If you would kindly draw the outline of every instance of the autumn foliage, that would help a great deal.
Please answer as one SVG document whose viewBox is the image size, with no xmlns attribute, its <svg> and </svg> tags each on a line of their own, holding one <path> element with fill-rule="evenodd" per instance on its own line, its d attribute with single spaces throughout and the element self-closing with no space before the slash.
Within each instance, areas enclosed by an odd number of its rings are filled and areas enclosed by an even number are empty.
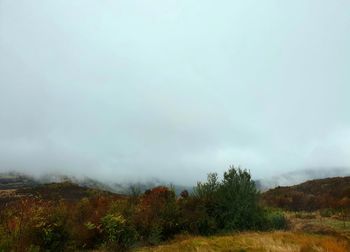
<svg viewBox="0 0 350 252">
<path fill-rule="evenodd" d="M 224 175 L 223 179 L 219 181 L 216 175 L 209 175 L 207 182 L 199 183 L 191 194 L 184 190 L 178 197 L 171 188 L 161 186 L 150 189 L 139 195 L 135 189 L 130 196 L 123 196 L 96 190 L 92 190 L 80 187 L 70 183 L 52 184 L 31 189 L 23 189 L 24 196 L 10 202 L 1 209 L 0 220 L 0 251 L 72 251 L 90 249 L 99 249 L 115 251 L 123 251 L 140 244 L 151 245 L 171 238 L 176 234 L 182 233 L 203 234 L 211 234 L 224 231 L 245 230 L 260 230 L 284 226 L 270 225 L 284 220 L 282 215 L 271 215 L 258 205 L 259 195 L 248 171 L 231 167 Z"/>
</svg>

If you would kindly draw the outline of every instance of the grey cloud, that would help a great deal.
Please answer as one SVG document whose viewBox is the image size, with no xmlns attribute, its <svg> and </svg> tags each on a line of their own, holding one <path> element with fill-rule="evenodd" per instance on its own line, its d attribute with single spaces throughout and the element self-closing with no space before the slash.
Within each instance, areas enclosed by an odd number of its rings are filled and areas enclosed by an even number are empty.
<svg viewBox="0 0 350 252">
<path fill-rule="evenodd" d="M 0 170 L 18 170 L 35 174 L 57 172 L 76 176 L 83 175 L 105 180 L 117 180 L 157 178 L 178 183 L 193 183 L 211 171 L 223 172 L 230 164 L 238 164 L 251 170 L 254 177 L 262 178 L 303 168 L 327 165 L 331 167 L 350 167 L 350 127 L 349 100 L 350 18 L 347 11 L 350 5 L 347 1 L 296 1 L 285 3 L 275 1 L 215 2 L 209 1 L 124 1 L 95 1 L 91 0 L 65 1 L 5 1 L 0 1 Z"/>
</svg>

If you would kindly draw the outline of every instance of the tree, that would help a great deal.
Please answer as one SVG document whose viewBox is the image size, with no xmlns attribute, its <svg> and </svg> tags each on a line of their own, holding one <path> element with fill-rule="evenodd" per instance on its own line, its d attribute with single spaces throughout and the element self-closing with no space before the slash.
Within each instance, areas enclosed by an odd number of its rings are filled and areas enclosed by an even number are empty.
<svg viewBox="0 0 350 252">
<path fill-rule="evenodd" d="M 216 223 L 216 227 L 221 230 L 243 230 L 261 228 L 263 217 L 263 212 L 258 203 L 259 197 L 259 193 L 255 186 L 255 184 L 252 180 L 249 172 L 238 167 L 231 166 L 228 171 L 225 172 L 221 181 L 220 182 L 216 173 L 209 174 L 208 177 L 207 182 L 202 183 L 198 183 L 193 195 L 204 203 L 205 208 L 210 220 L 214 219 Z"/>
<path fill-rule="evenodd" d="M 256 188 L 254 181 L 251 180 L 251 176 L 249 172 L 245 170 L 231 166 L 229 170 L 224 173 L 224 177 L 218 190 L 219 210 L 218 218 L 219 220 L 219 226 L 226 230 L 247 229 L 256 228 L 261 219 L 261 210 L 258 205 L 259 193 Z"/>
</svg>

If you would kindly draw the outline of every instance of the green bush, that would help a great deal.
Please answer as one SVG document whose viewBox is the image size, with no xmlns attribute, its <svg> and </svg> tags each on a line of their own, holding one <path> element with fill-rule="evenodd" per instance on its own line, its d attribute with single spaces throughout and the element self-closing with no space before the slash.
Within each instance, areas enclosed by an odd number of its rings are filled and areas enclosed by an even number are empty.
<svg viewBox="0 0 350 252">
<path fill-rule="evenodd" d="M 153 225 L 150 229 L 147 238 L 147 242 L 152 245 L 156 245 L 160 243 L 163 239 L 162 234 L 162 227 L 157 225 Z"/>
<path fill-rule="evenodd" d="M 198 183 L 194 190 L 193 197 L 198 198 L 202 203 L 207 214 L 204 224 L 207 220 L 213 221 L 214 219 L 215 224 L 211 223 L 208 227 L 214 226 L 223 231 L 257 229 L 262 229 L 264 218 L 262 209 L 258 204 L 259 194 L 249 172 L 245 170 L 231 166 L 229 170 L 225 172 L 221 181 L 219 181 L 216 173 L 210 174 L 209 173 L 207 182 L 203 183 Z M 211 230 L 205 230 L 204 233 L 210 233 Z"/>
<path fill-rule="evenodd" d="M 321 217 L 329 217 L 333 216 L 335 211 L 329 208 L 325 209 L 320 210 L 320 213 Z"/>
<path fill-rule="evenodd" d="M 11 236 L 5 232 L 4 228 L 1 225 L 0 227 L 0 252 L 11 251 L 12 245 L 13 244 L 13 240 Z"/>
<path fill-rule="evenodd" d="M 135 229 L 130 225 L 129 225 L 124 217 L 120 215 L 107 214 L 106 216 L 101 219 L 102 229 L 105 244 L 110 248 L 117 249 L 125 249 L 133 245 L 137 238 L 137 233 Z"/>
<path fill-rule="evenodd" d="M 29 225 L 26 231 L 31 238 L 30 240 L 33 242 L 33 245 L 36 245 L 45 250 L 54 251 L 65 251 L 66 246 L 70 238 L 69 229 L 67 225 L 67 213 L 65 207 L 57 207 L 50 209 L 41 209 L 33 219 L 33 224 Z"/>
<path fill-rule="evenodd" d="M 271 230 L 284 230 L 288 228 L 288 221 L 282 211 L 272 210 L 267 210 L 266 213 L 267 225 L 266 227 Z"/>
</svg>

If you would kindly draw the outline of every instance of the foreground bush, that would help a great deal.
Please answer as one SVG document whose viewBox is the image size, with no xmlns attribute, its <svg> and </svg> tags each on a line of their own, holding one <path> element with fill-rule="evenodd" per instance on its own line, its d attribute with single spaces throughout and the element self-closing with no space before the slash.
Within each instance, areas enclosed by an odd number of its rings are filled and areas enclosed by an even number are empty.
<svg viewBox="0 0 350 252">
<path fill-rule="evenodd" d="M 286 217 L 283 212 L 278 210 L 274 210 L 266 209 L 265 212 L 265 219 L 266 217 L 265 225 L 265 229 L 270 230 L 284 230 L 288 229 L 289 223 Z"/>
<path fill-rule="evenodd" d="M 195 189 L 193 197 L 198 202 L 195 207 L 194 211 L 200 214 L 196 217 L 199 219 L 195 222 L 199 225 L 197 228 L 200 232 L 205 234 L 220 231 L 246 230 L 255 229 L 263 229 L 266 220 L 263 209 L 258 205 L 259 193 L 256 188 L 254 183 L 251 179 L 250 173 L 246 170 L 243 170 L 239 168 L 231 167 L 228 171 L 224 173 L 223 178 L 220 182 L 216 173 L 210 174 L 208 176 L 207 182 L 199 183 Z"/>
<path fill-rule="evenodd" d="M 152 244 L 155 244 L 161 241 L 169 238 L 180 230 L 179 221 L 180 217 L 180 213 L 178 209 L 178 205 L 176 200 L 176 196 L 174 191 L 170 190 L 166 187 L 158 187 L 148 190 L 141 196 L 140 201 L 135 212 L 134 219 L 135 225 L 141 236 L 145 240 Z"/>
<path fill-rule="evenodd" d="M 56 251 L 64 251 L 67 244 L 70 238 L 67 222 L 68 216 L 67 206 L 60 202 L 56 204 L 39 200 L 22 199 L 13 208 L 9 208 L 2 212 L 1 232 L 4 234 L 0 236 L 0 243 L 4 251 L 26 251 L 27 248 L 32 247 L 39 247 L 43 250 Z M 5 249 L 5 247 L 9 247 L 12 249 Z"/>
<path fill-rule="evenodd" d="M 126 219 L 122 215 L 118 215 L 109 214 L 102 218 L 101 222 L 102 226 L 102 231 L 104 238 L 105 245 L 109 248 L 116 250 L 124 250 L 128 248 L 134 244 L 137 239 L 137 232 L 132 226 L 128 224 Z"/>
<path fill-rule="evenodd" d="M 27 232 L 31 239 L 32 244 L 49 251 L 64 251 L 70 237 L 69 231 L 69 227 L 67 225 L 67 209 L 63 204 L 58 207 L 42 208 L 36 212 L 32 219 L 33 220 L 33 224 Z"/>
</svg>

